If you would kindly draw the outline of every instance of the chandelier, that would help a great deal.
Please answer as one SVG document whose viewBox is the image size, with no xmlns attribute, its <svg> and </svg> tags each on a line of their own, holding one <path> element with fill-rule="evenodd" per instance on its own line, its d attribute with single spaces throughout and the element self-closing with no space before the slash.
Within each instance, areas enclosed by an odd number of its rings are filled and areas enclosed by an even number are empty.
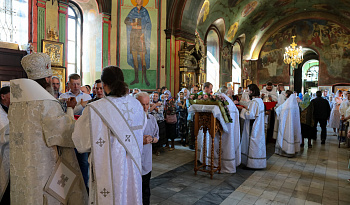
<svg viewBox="0 0 350 205">
<path fill-rule="evenodd" d="M 290 46 L 285 48 L 286 50 L 284 54 L 284 63 L 286 64 L 290 64 L 294 69 L 296 66 L 296 64 L 300 64 L 303 60 L 303 57 L 302 48 L 300 45 L 298 49 L 297 46 L 297 45 L 294 41 L 294 40 L 296 36 L 292 36 L 293 42 Z"/>
</svg>

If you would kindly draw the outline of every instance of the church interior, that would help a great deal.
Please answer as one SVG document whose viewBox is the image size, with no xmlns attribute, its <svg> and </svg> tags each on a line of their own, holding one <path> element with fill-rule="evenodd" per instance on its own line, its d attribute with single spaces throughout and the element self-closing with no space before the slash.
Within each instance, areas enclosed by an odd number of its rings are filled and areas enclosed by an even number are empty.
<svg viewBox="0 0 350 205">
<path fill-rule="evenodd" d="M 21 65 L 21 59 L 29 53 L 42 52 L 50 55 L 53 74 L 60 78 L 61 93 L 65 92 L 69 74 L 78 73 L 81 77 L 81 85 L 93 85 L 95 81 L 100 78 L 103 68 L 110 65 L 116 65 L 122 69 L 126 83 L 131 91 L 135 88 L 150 93 L 164 86 L 175 96 L 183 88 L 191 89 L 195 85 L 201 86 L 206 82 L 212 83 L 214 93 L 222 86 L 230 87 L 236 95 L 240 86 L 244 88 L 253 82 L 261 89 L 270 81 L 276 86 L 281 82 L 289 90 L 299 93 L 314 93 L 319 90 L 335 94 L 337 90 L 350 91 L 350 0 L 147 0 L 143 0 L 143 7 L 147 9 L 148 15 L 147 20 L 141 19 L 138 26 L 146 31 L 142 36 L 144 43 L 140 43 L 130 32 L 129 13 L 140 0 L 1 0 L 0 5 L 0 75 L 1 87 L 9 84 L 10 80 L 28 77 Z M 283 204 L 350 204 L 350 172 L 348 168 L 350 152 L 348 146 L 338 146 L 338 139 L 331 128 L 327 128 L 327 145 L 321 145 L 318 137 L 312 148 L 305 147 L 294 157 L 288 158 L 274 154 L 274 143 L 266 143 L 267 168 L 259 170 L 247 169 L 239 165 L 235 174 L 214 174 L 213 179 L 205 172 L 194 175 L 193 168 L 195 157 L 194 151 L 184 147 L 176 140 L 176 150 L 162 152 L 159 156 L 153 155 L 153 168 L 151 182 L 151 204 Z M 295 45 L 299 53 L 293 57 L 302 58 L 292 66 L 286 57 L 287 47 Z M 135 55 L 132 50 L 135 46 L 147 50 L 141 55 Z"/>
</svg>

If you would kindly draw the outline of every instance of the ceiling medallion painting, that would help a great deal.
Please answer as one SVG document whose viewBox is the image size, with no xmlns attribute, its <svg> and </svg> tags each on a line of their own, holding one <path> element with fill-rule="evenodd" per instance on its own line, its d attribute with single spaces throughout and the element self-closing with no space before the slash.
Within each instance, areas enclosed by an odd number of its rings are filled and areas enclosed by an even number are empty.
<svg viewBox="0 0 350 205">
<path fill-rule="evenodd" d="M 294 14 L 294 13 L 300 9 L 297 8 L 289 8 L 285 10 L 285 11 L 277 13 L 277 15 L 282 16 L 286 16 Z"/>
<path fill-rule="evenodd" d="M 285 6 L 291 3 L 293 0 L 279 0 L 274 3 L 274 7 L 280 7 Z"/>
<path fill-rule="evenodd" d="M 236 22 L 232 25 L 231 25 L 229 30 L 227 34 L 227 40 L 231 42 L 231 40 L 232 42 L 234 38 L 238 29 L 239 24 L 240 23 Z"/>
<path fill-rule="evenodd" d="M 266 11 L 262 11 L 258 13 L 253 17 L 253 18 L 251 22 L 252 22 L 252 25 L 254 25 L 260 21 L 260 20 L 264 18 L 267 12 Z"/>
<path fill-rule="evenodd" d="M 209 11 L 210 4 L 209 0 L 205 0 L 205 2 L 203 4 L 199 14 L 199 21 L 205 22 L 209 14 L 210 10 Z"/>
<path fill-rule="evenodd" d="M 341 14 L 342 13 L 347 17 L 349 18 L 350 16 L 350 12 L 345 10 L 341 10 Z"/>
<path fill-rule="evenodd" d="M 330 6 L 326 4 L 316 4 L 312 6 L 314 9 L 322 10 L 326 11 L 333 10 L 333 7 Z"/>
<path fill-rule="evenodd" d="M 228 2 L 228 7 L 231 7 L 229 8 L 234 7 L 242 2 L 244 0 L 227 0 Z"/>
<path fill-rule="evenodd" d="M 274 19 L 269 19 L 271 20 L 266 21 L 262 26 L 260 30 L 263 31 L 268 27 L 274 22 Z"/>
<path fill-rule="evenodd" d="M 258 2 L 257 1 L 253 1 L 251 2 L 245 6 L 241 14 L 243 16 L 241 17 L 245 17 L 247 16 L 252 12 L 254 11 L 258 4 Z"/>
</svg>

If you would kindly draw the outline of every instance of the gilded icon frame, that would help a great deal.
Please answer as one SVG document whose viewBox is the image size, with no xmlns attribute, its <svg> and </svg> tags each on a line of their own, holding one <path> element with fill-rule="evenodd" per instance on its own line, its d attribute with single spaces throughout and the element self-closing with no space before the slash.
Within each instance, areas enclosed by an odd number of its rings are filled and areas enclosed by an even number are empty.
<svg viewBox="0 0 350 205">
<path fill-rule="evenodd" d="M 60 42 L 52 41 L 43 39 L 42 42 L 42 52 L 48 54 L 50 57 L 51 61 L 51 65 L 54 66 L 62 67 L 63 65 L 64 49 L 63 51 L 64 46 L 64 43 Z"/>
<path fill-rule="evenodd" d="M 61 93 L 65 93 L 66 76 L 66 68 L 64 67 L 51 67 L 52 71 L 53 71 L 53 75 L 51 76 L 55 76 L 59 78 L 60 80 L 60 91 Z"/>
</svg>

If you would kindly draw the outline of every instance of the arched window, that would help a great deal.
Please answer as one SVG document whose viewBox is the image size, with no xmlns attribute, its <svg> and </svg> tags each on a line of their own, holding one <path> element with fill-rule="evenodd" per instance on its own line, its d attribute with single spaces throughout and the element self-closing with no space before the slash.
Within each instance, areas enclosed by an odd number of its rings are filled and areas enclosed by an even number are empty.
<svg viewBox="0 0 350 205">
<path fill-rule="evenodd" d="M 210 30 L 208 33 L 206 40 L 208 41 L 206 43 L 207 47 L 207 60 L 206 65 L 207 81 L 213 84 L 213 92 L 216 92 L 219 88 L 220 84 L 220 66 L 219 62 L 220 54 L 220 50 L 219 37 L 217 33 L 213 30 Z"/>
<path fill-rule="evenodd" d="M 242 57 L 240 44 L 237 42 L 235 42 L 232 48 L 232 81 L 234 84 L 235 85 L 234 90 L 235 93 L 238 93 L 238 89 L 241 83 L 241 57 Z"/>
<path fill-rule="evenodd" d="M 26 45 L 28 42 L 28 1 L 26 0 L 21 1 L 17 0 L 1 0 L 0 3 L 0 41 L 7 42 L 16 43 L 21 46 L 22 45 Z"/>
<path fill-rule="evenodd" d="M 71 3 L 69 3 L 68 12 L 68 37 L 67 58 L 67 76 L 68 76 L 73 73 L 77 73 L 81 75 L 81 49 L 82 27 L 82 15 L 80 10 L 75 4 Z"/>
</svg>

